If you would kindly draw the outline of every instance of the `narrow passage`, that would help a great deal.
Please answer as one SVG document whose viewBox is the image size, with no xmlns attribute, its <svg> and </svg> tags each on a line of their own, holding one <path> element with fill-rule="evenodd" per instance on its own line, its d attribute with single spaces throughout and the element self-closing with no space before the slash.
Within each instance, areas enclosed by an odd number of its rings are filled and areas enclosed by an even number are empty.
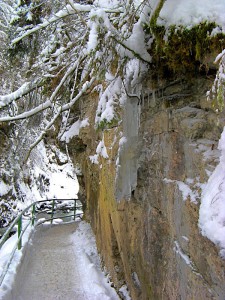
<svg viewBox="0 0 225 300">
<path fill-rule="evenodd" d="M 118 300 L 119 298 L 114 290 L 107 281 L 100 269 L 100 263 L 96 251 L 93 247 L 93 236 L 83 236 L 88 234 L 88 224 L 84 222 L 76 222 L 76 223 L 49 225 L 42 225 L 37 227 L 28 246 L 22 263 L 17 272 L 12 290 L 3 300 L 99 300 Z"/>
</svg>

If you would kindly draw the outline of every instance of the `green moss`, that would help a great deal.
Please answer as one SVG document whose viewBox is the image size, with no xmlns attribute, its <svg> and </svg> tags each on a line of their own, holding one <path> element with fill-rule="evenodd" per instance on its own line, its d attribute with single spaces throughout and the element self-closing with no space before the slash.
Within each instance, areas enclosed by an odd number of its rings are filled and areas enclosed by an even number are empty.
<svg viewBox="0 0 225 300">
<path fill-rule="evenodd" d="M 205 65 L 203 69 L 208 70 L 207 59 L 210 55 L 215 55 L 215 50 L 218 54 L 225 46 L 225 35 L 221 33 L 215 36 L 211 36 L 212 30 L 218 26 L 214 23 L 204 22 L 190 28 L 172 25 L 166 30 L 164 26 L 158 26 L 155 19 L 148 25 L 144 24 L 144 30 L 152 35 L 154 39 L 150 52 L 153 59 L 153 64 L 158 69 L 174 72 L 191 73 L 200 71 L 200 66 Z"/>
<path fill-rule="evenodd" d="M 225 86 L 223 85 L 219 85 L 217 93 L 217 102 L 219 110 L 222 111 L 224 107 L 224 96 Z"/>
<path fill-rule="evenodd" d="M 97 128 L 97 130 L 102 130 L 103 132 L 103 130 L 112 128 L 118 126 L 118 120 L 115 118 L 113 118 L 110 122 L 105 119 L 98 123 Z"/>
</svg>

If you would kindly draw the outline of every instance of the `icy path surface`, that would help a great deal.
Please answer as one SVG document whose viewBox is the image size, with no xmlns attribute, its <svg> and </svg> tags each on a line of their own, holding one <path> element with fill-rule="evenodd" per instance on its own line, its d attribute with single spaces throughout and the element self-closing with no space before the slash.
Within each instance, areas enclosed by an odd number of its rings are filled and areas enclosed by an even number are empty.
<svg viewBox="0 0 225 300">
<path fill-rule="evenodd" d="M 114 290 L 107 281 L 100 269 L 100 262 L 97 253 L 93 235 L 87 223 L 83 222 L 77 222 L 68 224 L 46 225 L 39 226 L 35 231 L 25 253 L 25 257 L 21 266 L 17 272 L 14 284 L 12 290 L 4 299 L 5 300 L 71 300 L 118 300 L 119 298 Z"/>
</svg>

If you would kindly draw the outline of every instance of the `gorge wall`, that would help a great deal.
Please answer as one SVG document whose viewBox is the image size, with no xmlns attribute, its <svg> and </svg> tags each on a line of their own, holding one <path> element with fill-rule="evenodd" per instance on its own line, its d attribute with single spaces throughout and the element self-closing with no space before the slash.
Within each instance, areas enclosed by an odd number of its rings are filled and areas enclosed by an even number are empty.
<svg viewBox="0 0 225 300">
<path fill-rule="evenodd" d="M 211 6 L 208 0 L 206 10 L 200 5 L 195 7 L 184 1 L 178 5 L 162 0 L 144 1 L 137 7 L 131 4 L 138 1 L 125 1 L 113 12 L 104 7 L 105 1 L 84 1 L 76 1 L 69 8 L 69 1 L 42 1 L 45 6 L 34 13 L 33 23 L 22 14 L 24 1 L 18 1 L 18 10 L 9 10 L 5 36 L 13 41 L 13 48 L 8 49 L 8 41 L 3 44 L 13 72 L 3 58 L 0 62 L 4 69 L 0 75 L 0 81 L 5 84 L 5 94 L 18 87 L 20 91 L 17 113 L 7 107 L 14 100 L 12 95 L 2 99 L 2 120 L 9 114 L 10 125 L 0 124 L 0 157 L 2 185 L 0 212 L 4 218 L 0 222 L 0 227 L 6 225 L 4 219 L 13 218 L 16 199 L 28 198 L 27 191 L 32 188 L 45 196 L 49 189 L 50 176 L 46 176 L 51 166 L 66 164 L 70 157 L 79 173 L 80 190 L 79 195 L 85 207 L 85 217 L 92 225 L 103 264 L 118 289 L 126 282 L 133 300 L 170 300 L 179 299 L 186 300 L 225 299 L 225 262 L 219 255 L 219 249 L 209 240 L 201 235 L 198 225 L 202 189 L 219 161 L 220 153 L 216 148 L 224 125 L 224 113 L 218 113 L 206 99 L 206 92 L 212 87 L 216 72 L 213 62 L 220 52 L 220 61 L 225 49 L 224 31 L 223 4 Z M 221 83 L 213 86 L 223 104 L 225 63 L 221 66 Z M 44 144 L 31 153 L 31 148 L 39 139 L 40 135 Z M 25 80 L 31 83 L 30 92 L 25 92 L 21 87 Z M 67 140 L 61 137 L 71 129 L 77 131 Z M 104 118 L 104 108 L 107 104 L 112 117 Z M 11 115 L 17 117 L 22 113 L 20 124 L 15 124 Z M 41 161 L 44 167 L 35 174 L 31 168 L 39 166 Z M 58 155 L 58 147 L 64 150 L 63 161 Z M 8 30 L 13 11 L 16 19 Z M 30 163 L 25 165 L 27 153 L 31 154 Z M 24 190 L 18 185 L 19 180 L 28 187 Z M 172 8 L 174 17 L 179 16 L 180 20 L 171 18 Z M 194 13 L 203 11 L 202 18 Z M 28 111 L 32 119 L 23 121 L 28 118 Z M 46 31 L 38 33 L 40 28 Z M 47 163 L 43 163 L 46 155 Z"/>
<path fill-rule="evenodd" d="M 99 96 L 93 94 L 84 101 L 81 111 L 82 118 L 88 117 L 91 126 L 82 128 L 79 136 L 70 140 L 69 151 L 75 163 L 79 162 L 82 170 L 80 178 L 80 190 L 87 198 L 86 218 L 90 220 L 97 239 L 97 244 L 104 264 L 118 289 L 126 281 L 133 300 L 138 299 L 225 299 L 224 281 L 225 283 L 224 262 L 219 256 L 218 250 L 213 243 L 201 235 L 198 226 L 198 214 L 201 197 L 201 189 L 218 162 L 219 154 L 217 144 L 225 121 L 211 109 L 211 103 L 206 101 L 206 92 L 212 84 L 210 76 L 196 74 L 193 77 L 189 76 L 177 78 L 170 76 L 165 79 L 153 79 L 148 74 L 142 84 L 142 99 L 128 97 L 122 113 L 122 122 L 110 128 L 94 130 L 95 113 Z M 93 164 L 88 156 L 94 154 L 98 143 L 103 138 L 108 155 L 107 159 L 99 156 L 99 164 Z M 121 131 L 125 137 L 124 143 L 121 142 Z"/>
</svg>

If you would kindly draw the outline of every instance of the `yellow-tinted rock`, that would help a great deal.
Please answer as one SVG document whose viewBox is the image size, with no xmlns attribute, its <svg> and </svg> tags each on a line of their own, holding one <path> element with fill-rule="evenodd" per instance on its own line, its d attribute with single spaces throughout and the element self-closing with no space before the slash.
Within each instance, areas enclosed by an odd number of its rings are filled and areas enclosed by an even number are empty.
<svg viewBox="0 0 225 300">
<path fill-rule="evenodd" d="M 223 124 L 218 121 L 218 117 L 210 108 L 204 100 L 206 87 L 210 82 L 206 79 L 199 78 L 185 84 L 179 80 L 170 92 L 183 90 L 190 96 L 170 98 L 167 90 L 167 103 L 162 99 L 160 94 L 146 96 L 141 109 L 140 125 L 136 141 L 137 147 L 130 143 L 123 155 L 123 164 L 131 164 L 133 159 L 137 159 L 137 182 L 135 188 L 131 187 L 130 194 L 126 197 L 118 198 L 116 189 L 123 184 L 124 176 L 118 176 L 118 152 L 121 133 L 124 129 L 124 122 L 114 128 L 103 130 L 93 130 L 97 100 L 97 95 L 93 95 L 86 99 L 86 106 L 82 113 L 84 117 L 89 117 L 90 126 L 81 130 L 80 138 L 87 147 L 83 153 L 73 152 L 70 144 L 70 152 L 74 154 L 74 161 L 79 161 L 82 168 L 83 178 L 82 188 L 86 190 L 87 204 L 86 218 L 89 219 L 96 235 L 98 248 L 104 264 L 117 288 L 126 282 L 129 288 L 133 300 L 181 299 L 186 300 L 225 299 L 225 275 L 224 270 L 225 264 L 218 254 L 218 249 L 206 238 L 201 235 L 198 226 L 198 213 L 201 194 L 201 184 L 206 182 L 208 178 L 208 171 L 213 171 L 218 161 L 219 154 L 216 148 Z M 94 155 L 99 141 L 104 140 L 109 158 L 106 159 L 99 155 L 99 165 L 91 163 L 89 156 Z M 189 194 L 185 199 L 179 186 L 181 182 L 189 187 L 195 194 L 195 203 Z M 146 90 L 153 83 L 146 81 Z M 126 113 L 121 112 L 122 118 L 126 117 Z M 200 107 L 203 102 L 205 107 Z M 161 83 L 160 89 L 164 89 Z M 132 103 L 137 106 L 141 104 Z"/>
</svg>

